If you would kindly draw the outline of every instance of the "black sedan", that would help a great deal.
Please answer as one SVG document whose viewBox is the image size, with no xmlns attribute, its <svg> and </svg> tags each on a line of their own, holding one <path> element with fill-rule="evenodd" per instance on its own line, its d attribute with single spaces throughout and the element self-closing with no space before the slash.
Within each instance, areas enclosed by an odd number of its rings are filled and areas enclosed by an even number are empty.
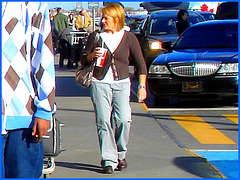
<svg viewBox="0 0 240 180">
<path fill-rule="evenodd" d="M 192 101 L 194 97 L 201 97 L 222 99 L 223 97 L 231 98 L 237 102 L 238 90 L 238 20 L 213 20 L 195 24 L 186 30 L 177 40 L 172 46 L 170 42 L 163 43 L 163 46 L 169 51 L 157 57 L 150 66 L 148 78 L 148 82 L 151 92 L 155 97 L 155 104 L 167 103 L 168 99 L 174 97 L 181 97 L 188 98 Z"/>
<path fill-rule="evenodd" d="M 148 68 L 152 62 L 158 55 L 162 54 L 164 50 L 162 48 L 162 42 L 167 41 L 175 42 L 178 37 L 176 26 L 177 21 L 177 14 L 179 10 L 159 10 L 161 11 L 152 12 L 147 15 L 140 27 L 140 32 L 134 32 L 137 37 L 141 46 L 142 51 Z M 205 21 L 205 20 L 202 15 L 199 14 L 193 11 L 188 11 L 189 15 L 189 19 L 188 21 L 190 25 L 190 26 L 196 23 L 200 22 Z"/>
</svg>

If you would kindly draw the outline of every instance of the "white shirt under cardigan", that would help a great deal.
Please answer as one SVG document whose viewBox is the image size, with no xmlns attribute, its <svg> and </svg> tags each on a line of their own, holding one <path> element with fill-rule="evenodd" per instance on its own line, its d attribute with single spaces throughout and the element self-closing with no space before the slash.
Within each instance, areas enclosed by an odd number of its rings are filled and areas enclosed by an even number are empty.
<svg viewBox="0 0 240 180">
<path fill-rule="evenodd" d="M 101 35 L 100 36 L 105 43 L 109 49 L 112 54 L 115 50 L 116 50 L 120 43 L 123 37 L 124 33 L 124 31 L 126 30 L 122 29 L 118 32 L 113 34 L 104 32 L 99 34 Z M 108 83 L 115 83 L 130 82 L 130 78 L 128 78 L 120 80 L 114 80 L 114 76 L 113 74 L 112 67 L 110 66 L 103 80 L 97 80 L 97 79 L 93 77 L 92 81 L 96 81 Z"/>
</svg>

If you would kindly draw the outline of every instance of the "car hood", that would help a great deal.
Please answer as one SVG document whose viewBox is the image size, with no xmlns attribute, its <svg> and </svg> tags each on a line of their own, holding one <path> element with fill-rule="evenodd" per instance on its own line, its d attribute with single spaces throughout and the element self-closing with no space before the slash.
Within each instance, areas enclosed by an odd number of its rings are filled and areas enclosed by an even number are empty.
<svg viewBox="0 0 240 180">
<path fill-rule="evenodd" d="M 178 36 L 176 33 L 176 35 L 172 34 L 174 35 L 149 35 L 148 38 L 154 40 L 160 40 L 161 42 L 168 41 L 172 42 L 173 43 L 177 40 Z"/>
<path fill-rule="evenodd" d="M 194 50 L 190 49 L 186 50 L 174 50 L 170 53 L 163 54 L 159 56 L 155 59 L 153 63 L 156 64 L 162 64 L 174 62 L 184 62 L 203 61 L 210 61 L 229 62 L 238 62 L 238 53 L 237 49 L 238 48 L 229 50 L 229 48 L 223 48 L 225 49 L 219 48 L 221 49 L 208 49 L 202 50 L 204 49 L 198 50 Z"/>
</svg>

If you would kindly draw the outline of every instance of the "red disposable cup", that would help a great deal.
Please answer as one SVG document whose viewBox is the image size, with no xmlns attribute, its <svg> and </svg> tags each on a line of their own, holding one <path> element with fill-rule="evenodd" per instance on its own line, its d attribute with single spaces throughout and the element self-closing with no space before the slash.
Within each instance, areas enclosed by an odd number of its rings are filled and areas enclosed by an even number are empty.
<svg viewBox="0 0 240 180">
<path fill-rule="evenodd" d="M 106 48 L 98 47 L 97 48 L 100 53 L 101 51 L 101 56 L 97 58 L 96 65 L 96 66 L 101 67 L 103 67 L 106 57 L 107 53 L 107 49 Z"/>
</svg>

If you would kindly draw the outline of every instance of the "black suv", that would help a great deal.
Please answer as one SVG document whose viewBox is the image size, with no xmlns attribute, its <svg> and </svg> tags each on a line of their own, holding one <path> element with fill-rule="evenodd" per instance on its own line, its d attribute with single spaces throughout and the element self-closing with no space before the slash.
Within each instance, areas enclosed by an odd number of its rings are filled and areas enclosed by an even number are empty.
<svg viewBox="0 0 240 180">
<path fill-rule="evenodd" d="M 149 67 L 153 60 L 158 56 L 164 52 L 164 50 L 161 46 L 163 41 L 171 41 L 173 44 L 178 37 L 176 26 L 178 10 L 159 10 L 161 11 L 153 12 L 149 13 L 142 24 L 140 28 L 140 32 L 134 32 L 137 37 L 141 46 L 142 50 L 147 66 L 148 67 Z M 189 13 L 189 20 L 190 26 L 193 24 L 204 21 L 206 20 L 199 14 L 192 11 L 188 11 Z"/>
</svg>

